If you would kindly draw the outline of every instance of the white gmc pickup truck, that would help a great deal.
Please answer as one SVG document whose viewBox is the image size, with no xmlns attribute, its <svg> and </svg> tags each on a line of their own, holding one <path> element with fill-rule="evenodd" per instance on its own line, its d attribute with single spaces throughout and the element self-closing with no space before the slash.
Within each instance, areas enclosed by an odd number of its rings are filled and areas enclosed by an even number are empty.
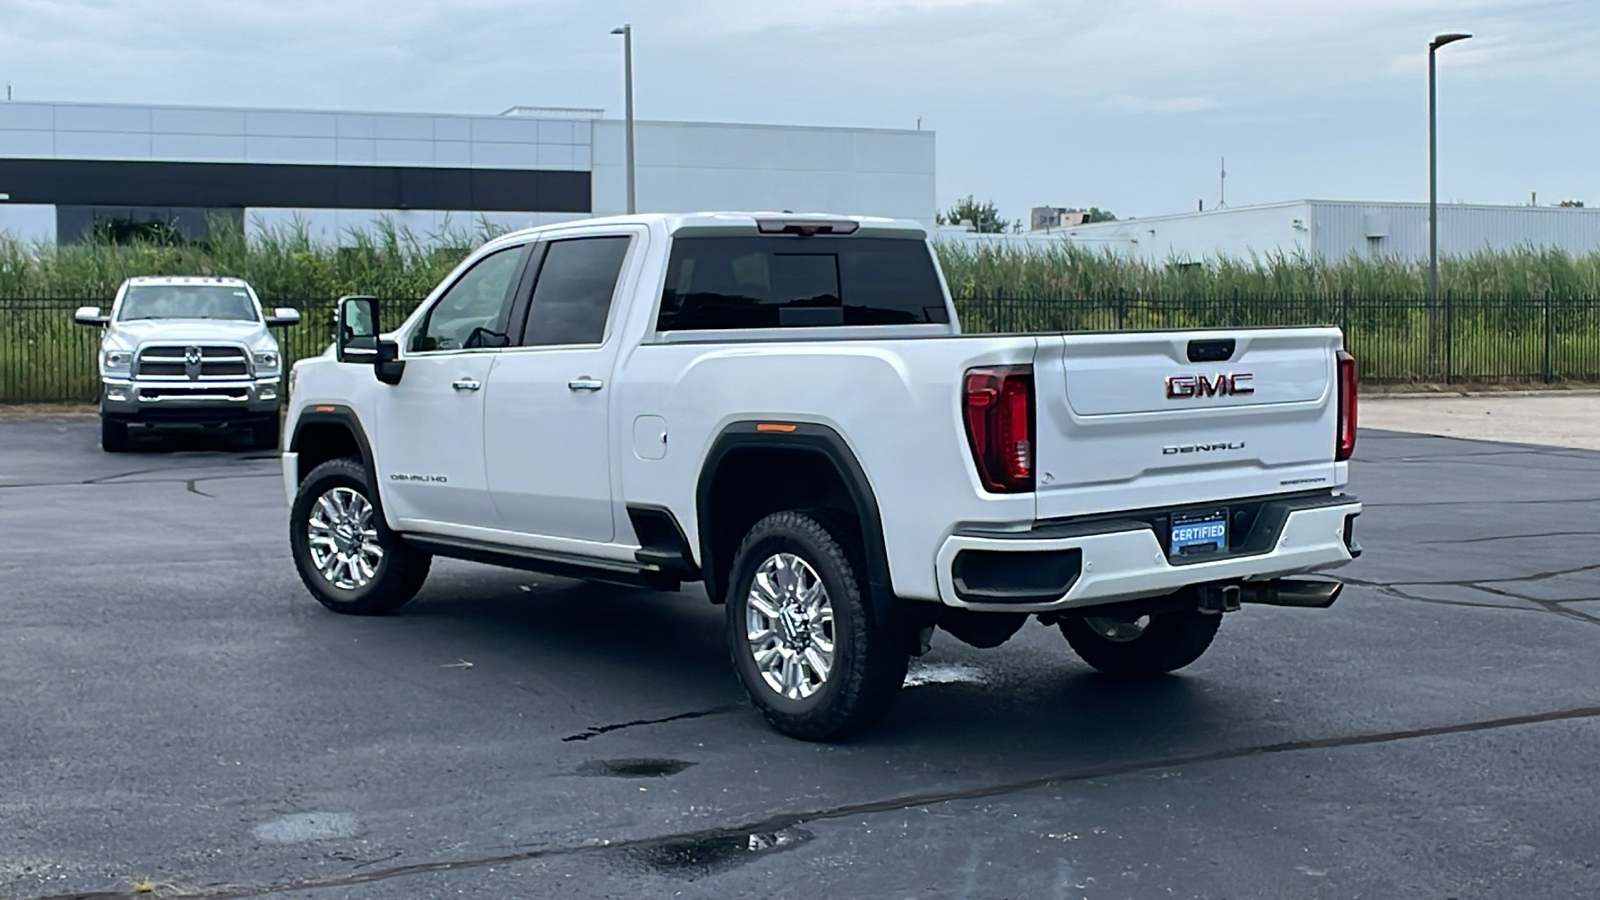
<svg viewBox="0 0 1600 900">
<path fill-rule="evenodd" d="M 382 334 L 374 298 L 343 299 L 336 346 L 295 366 L 283 464 L 293 556 L 306 586 L 329 610 L 360 615 L 393 612 L 419 591 L 434 555 L 668 590 L 698 580 L 714 603 L 726 604 L 730 655 L 755 705 L 779 731 L 814 741 L 848 735 L 881 716 L 936 627 L 981 648 L 1001 645 L 1032 616 L 1056 625 L 1085 662 L 1110 674 L 1158 674 L 1193 663 L 1211 643 L 1223 615 L 1247 603 L 1326 608 L 1341 585 L 1300 575 L 1346 564 L 1359 553 L 1351 527 L 1362 506 L 1342 491 L 1356 436 L 1356 371 L 1336 329 L 1322 327 L 1043 335 L 963 335 L 925 230 L 912 221 L 777 214 L 638 215 L 544 227 L 502 236 L 471 255 L 400 325 Z"/>
</svg>

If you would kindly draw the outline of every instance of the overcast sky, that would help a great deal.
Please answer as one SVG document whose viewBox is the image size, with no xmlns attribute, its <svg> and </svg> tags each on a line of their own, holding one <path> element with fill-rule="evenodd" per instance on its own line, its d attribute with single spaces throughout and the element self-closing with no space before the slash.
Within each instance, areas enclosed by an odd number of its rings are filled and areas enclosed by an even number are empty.
<svg viewBox="0 0 1600 900">
<path fill-rule="evenodd" d="M 1218 158 L 1227 156 L 1229 206 L 1303 198 L 1418 200 L 1426 199 L 1426 42 L 1435 32 L 1468 31 L 1478 37 L 1440 52 L 1441 199 L 1452 201 L 1543 204 L 1576 197 L 1600 205 L 1600 0 L 451 0 L 0 0 L 0 79 L 13 84 L 16 99 L 440 112 L 496 113 L 512 105 L 600 107 L 621 116 L 620 40 L 607 32 L 626 20 L 634 25 L 639 118 L 915 128 L 938 132 L 938 199 L 943 206 L 968 193 L 997 201 L 1008 218 L 1023 218 L 1031 205 L 1096 205 L 1124 216 L 1183 211 L 1218 201 Z"/>
</svg>

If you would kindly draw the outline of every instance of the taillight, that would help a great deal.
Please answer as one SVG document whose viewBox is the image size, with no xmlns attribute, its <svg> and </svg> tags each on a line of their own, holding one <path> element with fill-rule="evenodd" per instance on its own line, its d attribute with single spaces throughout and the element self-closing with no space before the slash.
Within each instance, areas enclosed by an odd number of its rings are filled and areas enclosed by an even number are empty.
<svg viewBox="0 0 1600 900">
<path fill-rule="evenodd" d="M 1338 353 L 1338 403 L 1339 417 L 1335 461 L 1345 461 L 1352 457 L 1356 442 L 1357 422 L 1357 369 L 1355 357 L 1341 349 Z"/>
<path fill-rule="evenodd" d="M 1034 487 L 1033 431 L 1034 407 L 1033 374 L 1030 366 L 972 368 L 965 375 L 964 410 L 966 427 L 977 470 L 986 488 L 993 493 L 1031 492 Z"/>
</svg>

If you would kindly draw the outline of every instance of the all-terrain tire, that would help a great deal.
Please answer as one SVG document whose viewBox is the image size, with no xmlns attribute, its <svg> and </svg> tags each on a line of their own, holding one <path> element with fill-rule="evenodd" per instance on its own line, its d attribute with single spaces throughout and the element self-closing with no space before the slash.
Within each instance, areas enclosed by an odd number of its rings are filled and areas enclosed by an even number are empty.
<svg viewBox="0 0 1600 900">
<path fill-rule="evenodd" d="M 102 417 L 100 421 L 101 427 L 100 443 L 104 452 L 113 453 L 126 452 L 130 446 L 129 429 L 127 423 Z"/>
<path fill-rule="evenodd" d="M 731 570 L 726 601 L 728 647 L 735 667 L 753 703 L 777 731 L 803 740 L 824 741 L 849 737 L 874 723 L 885 714 L 905 679 L 911 644 L 909 636 L 873 622 L 864 553 L 850 530 L 826 525 L 819 513 L 787 511 L 766 516 L 752 527 L 738 549 Z M 790 697 L 765 681 L 750 640 L 751 591 L 764 564 L 784 554 L 800 557 L 818 577 L 831 608 L 832 663 L 825 677 L 809 696 Z"/>
<path fill-rule="evenodd" d="M 377 493 L 365 465 L 354 458 L 338 458 L 317 466 L 301 483 L 290 514 L 290 538 L 292 554 L 303 583 L 321 604 L 335 612 L 354 615 L 378 615 L 392 613 L 413 598 L 423 585 L 431 565 L 431 555 L 407 545 L 401 537 L 389 530 L 377 505 Z M 332 506 L 321 509 L 325 520 L 336 517 L 327 515 L 328 509 L 360 508 L 348 491 L 360 496 L 370 513 L 359 518 L 351 534 L 368 533 L 368 543 L 381 548 L 381 555 L 365 580 L 361 582 L 353 569 L 335 567 L 332 578 L 318 566 L 313 550 L 312 519 L 325 497 Z M 328 544 L 322 542 L 316 554 L 328 553 Z M 339 577 L 349 582 L 343 585 L 336 582 Z"/>
<path fill-rule="evenodd" d="M 1210 646 L 1223 618 L 1220 614 L 1203 614 L 1195 610 L 1179 610 L 1150 616 L 1148 624 L 1138 636 L 1130 640 L 1115 641 L 1098 632 L 1083 618 L 1063 619 L 1059 626 L 1064 637 L 1082 660 L 1103 673 L 1122 676 L 1148 676 L 1174 671 L 1195 662 Z"/>
</svg>

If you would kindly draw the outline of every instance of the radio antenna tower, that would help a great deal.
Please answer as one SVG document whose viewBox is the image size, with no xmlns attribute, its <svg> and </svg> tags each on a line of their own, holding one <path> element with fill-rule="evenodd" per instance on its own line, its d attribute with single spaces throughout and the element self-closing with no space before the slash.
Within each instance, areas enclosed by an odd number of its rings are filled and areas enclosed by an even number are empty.
<svg viewBox="0 0 1600 900">
<path fill-rule="evenodd" d="M 1222 157 L 1219 172 L 1219 200 L 1217 204 L 1217 209 L 1226 208 L 1227 206 L 1225 199 L 1226 195 L 1226 162 L 1225 157 Z"/>
</svg>

